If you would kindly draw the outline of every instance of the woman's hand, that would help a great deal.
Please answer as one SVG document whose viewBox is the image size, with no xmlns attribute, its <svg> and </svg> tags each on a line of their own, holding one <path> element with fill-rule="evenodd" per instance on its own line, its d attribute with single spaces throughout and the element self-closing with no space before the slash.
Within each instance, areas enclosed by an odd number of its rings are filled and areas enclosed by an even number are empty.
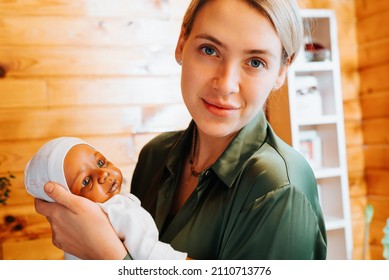
<svg viewBox="0 0 389 280">
<path fill-rule="evenodd" d="M 35 208 L 37 212 L 47 217 L 52 229 L 52 240 L 54 245 L 68 253 L 76 256 L 82 259 L 122 259 L 126 256 L 127 252 L 123 244 L 117 236 L 107 217 L 99 205 L 85 198 L 78 196 L 72 194 L 59 185 L 54 183 L 47 183 L 45 186 L 45 191 L 55 202 L 47 202 L 39 199 L 35 199 Z"/>
</svg>

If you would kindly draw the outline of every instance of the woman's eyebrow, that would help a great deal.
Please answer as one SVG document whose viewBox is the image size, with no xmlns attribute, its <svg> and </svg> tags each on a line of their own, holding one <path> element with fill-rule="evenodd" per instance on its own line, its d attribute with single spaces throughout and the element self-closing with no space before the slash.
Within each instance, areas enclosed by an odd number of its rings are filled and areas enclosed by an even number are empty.
<svg viewBox="0 0 389 280">
<path fill-rule="evenodd" d="M 198 39 L 205 39 L 211 41 L 217 45 L 223 48 L 227 48 L 225 44 L 224 44 L 220 41 L 214 37 L 208 34 L 204 33 L 202 34 L 196 35 L 195 38 Z"/>
<path fill-rule="evenodd" d="M 251 50 L 245 50 L 244 53 L 251 55 L 265 55 L 269 57 L 270 59 L 275 60 L 276 60 L 277 56 L 270 51 L 268 50 L 263 49 L 265 50 L 259 49 L 253 49 Z"/>
</svg>

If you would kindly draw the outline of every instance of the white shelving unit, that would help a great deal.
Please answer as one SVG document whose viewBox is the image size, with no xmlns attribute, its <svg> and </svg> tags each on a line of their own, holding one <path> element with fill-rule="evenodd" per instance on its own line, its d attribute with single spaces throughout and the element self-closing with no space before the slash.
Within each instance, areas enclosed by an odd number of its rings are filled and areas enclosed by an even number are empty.
<svg viewBox="0 0 389 280">
<path fill-rule="evenodd" d="M 316 43 L 328 50 L 326 59 L 309 59 L 302 50 L 293 66 L 289 69 L 286 86 L 286 90 L 274 98 L 270 98 L 267 108 L 267 114 L 270 122 L 278 135 L 304 155 L 313 168 L 319 188 L 319 195 L 326 222 L 328 245 L 327 259 L 352 259 L 352 233 L 350 213 L 349 190 L 344 129 L 343 104 L 341 90 L 340 67 L 338 50 L 336 18 L 333 12 L 329 10 L 302 10 L 306 28 L 306 43 Z M 289 125 L 284 119 L 290 119 Z"/>
</svg>

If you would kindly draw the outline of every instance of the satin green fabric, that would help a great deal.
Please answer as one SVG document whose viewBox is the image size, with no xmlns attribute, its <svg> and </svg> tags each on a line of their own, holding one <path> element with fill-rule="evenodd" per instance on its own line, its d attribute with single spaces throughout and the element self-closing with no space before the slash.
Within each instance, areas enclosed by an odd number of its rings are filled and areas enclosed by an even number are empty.
<svg viewBox="0 0 389 280">
<path fill-rule="evenodd" d="M 316 182 L 312 170 L 302 156 L 276 136 L 266 119 L 262 111 L 258 116 L 241 130 L 216 162 L 207 170 L 201 173 L 197 187 L 180 210 L 166 227 L 164 226 L 169 217 L 169 212 L 185 156 L 190 151 L 193 127 L 193 121 L 185 131 L 163 133 L 148 143 L 142 150 L 132 180 L 131 191 L 142 201 L 142 206 L 152 214 L 160 231 L 160 240 L 169 243 L 177 250 L 187 252 L 189 257 L 196 259 L 326 259 L 326 233 L 323 216 L 318 199 Z"/>
</svg>

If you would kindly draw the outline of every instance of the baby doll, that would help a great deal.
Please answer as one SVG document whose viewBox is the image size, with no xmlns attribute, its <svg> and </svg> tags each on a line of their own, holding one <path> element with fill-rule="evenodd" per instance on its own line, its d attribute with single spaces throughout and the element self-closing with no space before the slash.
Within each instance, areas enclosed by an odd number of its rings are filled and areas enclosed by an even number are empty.
<svg viewBox="0 0 389 280">
<path fill-rule="evenodd" d="M 176 251 L 168 244 L 158 241 L 159 234 L 154 221 L 150 214 L 141 207 L 139 199 L 130 193 L 120 193 L 123 180 L 121 171 L 109 161 L 96 149 L 81 139 L 73 137 L 59 137 L 48 142 L 42 146 L 27 164 L 25 170 L 25 185 L 28 193 L 37 198 L 52 202 L 54 201 L 44 192 L 44 185 L 49 182 L 56 182 L 73 194 L 82 196 L 98 203 L 103 210 L 108 216 L 113 227 L 133 259 L 186 259 L 188 254 Z M 72 259 L 76 258 L 65 252 L 65 259 Z"/>
</svg>

